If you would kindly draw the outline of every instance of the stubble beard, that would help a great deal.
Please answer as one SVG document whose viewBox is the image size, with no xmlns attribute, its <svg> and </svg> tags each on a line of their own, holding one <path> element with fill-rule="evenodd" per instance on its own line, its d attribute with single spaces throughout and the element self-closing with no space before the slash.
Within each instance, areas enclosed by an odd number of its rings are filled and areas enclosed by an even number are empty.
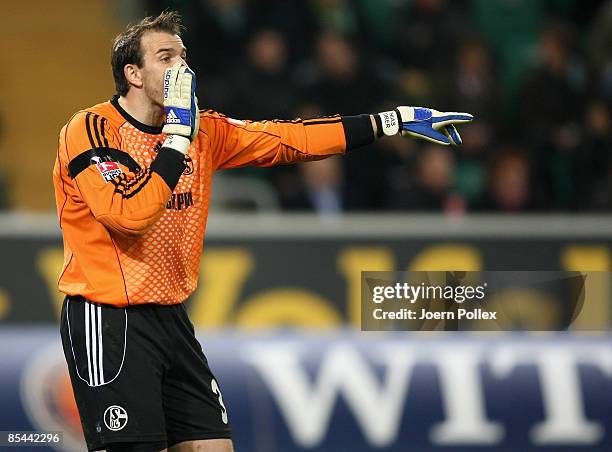
<svg viewBox="0 0 612 452">
<path fill-rule="evenodd" d="M 149 85 L 145 85 L 145 93 L 155 111 L 155 122 L 158 122 L 163 125 L 164 117 L 163 92 L 161 85 L 158 87 L 153 87 Z"/>
<path fill-rule="evenodd" d="M 152 105 L 159 108 L 163 110 L 164 105 L 163 102 L 163 92 L 161 88 L 154 88 L 148 85 L 145 85 L 145 92 Z"/>
</svg>

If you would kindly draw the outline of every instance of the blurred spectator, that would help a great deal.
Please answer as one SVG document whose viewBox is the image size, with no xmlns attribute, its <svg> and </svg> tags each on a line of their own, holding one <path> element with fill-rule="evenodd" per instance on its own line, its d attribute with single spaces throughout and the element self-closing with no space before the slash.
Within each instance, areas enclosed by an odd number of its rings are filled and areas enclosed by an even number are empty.
<svg viewBox="0 0 612 452">
<path fill-rule="evenodd" d="M 341 212 L 342 208 L 341 186 L 342 180 L 342 161 L 337 157 L 306 163 L 300 166 L 300 172 L 302 173 L 305 184 L 307 199 L 312 209 L 319 214 L 337 214 Z"/>
<path fill-rule="evenodd" d="M 531 198 L 530 189 L 530 167 L 528 158 L 523 149 L 514 147 L 506 147 L 499 150 L 492 162 L 489 174 L 489 191 L 482 207 L 488 211 L 497 211 L 507 213 L 515 213 L 534 209 L 534 202 Z"/>
<path fill-rule="evenodd" d="M 372 69 L 361 61 L 358 51 L 347 39 L 331 32 L 325 32 L 318 36 L 316 44 L 316 58 L 313 78 L 307 83 L 306 94 L 308 101 L 317 103 L 323 110 L 323 114 L 358 114 L 371 111 L 374 105 L 385 97 L 384 85 Z"/>
<path fill-rule="evenodd" d="M 612 101 L 612 1 L 608 1 L 599 10 L 594 19 L 590 35 L 590 54 L 591 62 L 596 72 L 595 80 L 598 86 L 598 94 L 605 97 L 606 101 Z"/>
<path fill-rule="evenodd" d="M 539 186 L 533 188 L 539 191 L 548 199 L 547 209 L 569 208 L 575 196 L 575 161 L 580 141 L 579 122 L 583 114 L 583 102 L 581 80 L 575 77 L 577 68 L 571 59 L 571 35 L 565 24 L 555 23 L 544 29 L 538 41 L 538 65 L 527 77 L 522 88 L 522 107 L 521 111 L 523 132 L 530 141 L 536 153 L 531 155 L 539 177 Z"/>
<path fill-rule="evenodd" d="M 436 69 L 443 71 L 448 68 L 448 61 L 453 52 L 454 47 L 466 30 L 465 16 L 461 10 L 462 2 L 442 0 L 415 0 L 408 3 L 402 14 L 404 23 L 396 29 L 397 35 L 395 44 L 393 48 L 396 52 L 395 56 L 400 60 L 401 64 L 412 67 L 429 70 Z"/>
<path fill-rule="evenodd" d="M 573 82 L 570 61 L 570 38 L 569 31 L 561 24 L 553 24 L 541 34 L 538 44 L 538 57 L 536 66 L 527 76 L 523 84 L 521 96 L 522 103 L 521 114 L 524 131 L 535 145 L 551 144 L 560 129 L 576 124 L 582 113 L 582 101 L 579 88 Z"/>
<path fill-rule="evenodd" d="M 272 119 L 276 118 L 287 119 L 292 117 L 296 107 L 297 97 L 297 90 L 292 81 L 288 68 L 288 48 L 285 38 L 280 32 L 270 29 L 263 29 L 255 31 L 248 41 L 245 58 L 237 62 L 229 78 L 232 88 L 227 92 L 228 98 L 227 107 L 222 109 L 229 114 L 240 118 L 255 119 Z"/>
<path fill-rule="evenodd" d="M 463 41 L 455 53 L 455 70 L 451 72 L 450 85 L 440 102 L 446 101 L 449 105 L 443 108 L 455 111 L 469 111 L 477 118 L 485 119 L 489 121 L 494 121 L 498 118 L 499 96 L 495 73 L 491 54 L 480 38 L 474 36 Z"/>
<path fill-rule="evenodd" d="M 589 105 L 585 119 L 585 137 L 579 152 L 580 157 L 577 159 L 578 191 L 575 204 L 579 209 L 608 210 L 612 207 L 612 118 L 609 106 L 600 101 L 594 101 Z"/>
<path fill-rule="evenodd" d="M 447 77 L 446 87 L 439 101 L 442 108 L 454 111 L 469 111 L 476 117 L 475 121 L 468 127 L 462 128 L 463 145 L 453 150 L 456 158 L 455 175 L 455 191 L 470 209 L 476 207 L 481 203 L 486 186 L 486 162 L 491 139 L 494 133 L 492 126 L 500 116 L 498 110 L 500 103 L 492 57 L 482 40 L 475 35 L 462 41 L 455 54 L 455 69 Z"/>
<path fill-rule="evenodd" d="M 453 185 L 454 164 L 451 152 L 448 148 L 432 145 L 426 145 L 418 155 L 414 172 L 414 176 L 410 178 L 399 172 L 394 177 L 395 183 L 391 197 L 391 207 L 395 209 L 428 212 L 426 211 L 444 211 L 448 208 L 454 208 L 455 197 L 452 196 L 451 189 Z"/>
<path fill-rule="evenodd" d="M 290 47 L 289 51 L 290 63 L 292 64 L 296 61 L 307 57 L 311 51 L 311 44 L 316 33 L 316 19 L 313 11 L 308 2 L 289 2 L 285 0 L 256 0 L 258 1 L 247 1 L 250 30 L 271 29 L 276 30 L 284 36 Z M 245 41 L 244 46 L 249 45 Z"/>
</svg>

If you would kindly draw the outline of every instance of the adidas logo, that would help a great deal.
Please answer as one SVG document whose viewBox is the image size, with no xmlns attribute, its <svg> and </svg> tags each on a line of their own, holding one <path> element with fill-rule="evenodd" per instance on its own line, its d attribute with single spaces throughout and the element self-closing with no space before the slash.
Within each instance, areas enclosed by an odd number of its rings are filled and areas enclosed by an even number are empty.
<svg viewBox="0 0 612 452">
<path fill-rule="evenodd" d="M 170 110 L 167 115 L 166 118 L 166 123 L 180 123 L 180 120 L 173 110 Z"/>
</svg>

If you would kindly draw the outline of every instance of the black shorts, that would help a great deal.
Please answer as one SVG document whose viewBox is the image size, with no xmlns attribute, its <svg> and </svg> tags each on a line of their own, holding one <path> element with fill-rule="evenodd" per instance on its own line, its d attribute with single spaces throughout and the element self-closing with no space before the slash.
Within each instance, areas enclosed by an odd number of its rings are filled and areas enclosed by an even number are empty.
<svg viewBox="0 0 612 452">
<path fill-rule="evenodd" d="M 183 304 L 167 306 L 152 304 L 119 308 L 108 305 L 90 302 L 81 297 L 66 297 L 63 304 L 60 327 L 64 351 L 87 445 L 89 450 L 100 450 L 110 443 L 141 442 L 157 442 L 168 447 L 186 440 L 225 438 L 231 438 L 227 414 L 218 384 L 211 371 Z"/>
</svg>

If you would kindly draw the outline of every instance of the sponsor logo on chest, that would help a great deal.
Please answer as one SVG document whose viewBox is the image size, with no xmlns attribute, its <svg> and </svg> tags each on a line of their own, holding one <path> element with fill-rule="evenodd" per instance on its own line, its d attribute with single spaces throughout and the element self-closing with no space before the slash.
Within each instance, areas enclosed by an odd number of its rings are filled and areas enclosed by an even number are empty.
<svg viewBox="0 0 612 452">
<path fill-rule="evenodd" d="M 171 199 L 167 202 L 166 207 L 169 210 L 185 210 L 193 205 L 193 200 L 192 191 L 181 193 L 173 193 Z"/>
</svg>

